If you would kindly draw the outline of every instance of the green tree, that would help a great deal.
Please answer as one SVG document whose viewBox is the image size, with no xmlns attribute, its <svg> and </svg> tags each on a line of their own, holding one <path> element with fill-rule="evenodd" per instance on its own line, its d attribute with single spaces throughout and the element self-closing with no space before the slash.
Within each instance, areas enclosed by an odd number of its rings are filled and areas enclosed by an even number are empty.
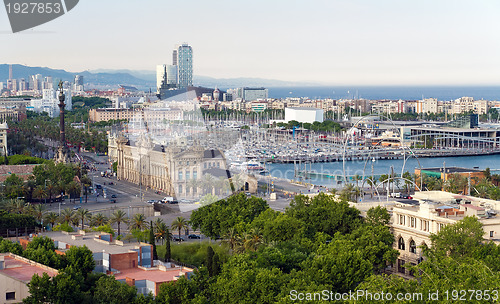
<svg viewBox="0 0 500 304">
<path fill-rule="evenodd" d="M 437 234 L 431 234 L 431 241 L 432 243 L 431 252 L 440 256 L 449 256 L 455 258 L 467 256 L 474 257 L 479 247 L 482 243 L 484 233 L 481 222 L 475 217 L 468 216 L 452 225 L 447 225 L 440 230 Z"/>
<path fill-rule="evenodd" d="M 156 242 L 154 234 L 154 228 L 152 220 L 151 222 L 150 220 L 149 238 L 149 242 L 152 246 L 153 259 L 156 260 L 158 260 L 158 257 L 156 247 Z"/>
<path fill-rule="evenodd" d="M 120 234 L 120 227 L 121 223 L 127 223 L 128 219 L 126 216 L 126 213 L 120 209 L 114 212 L 109 220 L 110 222 L 110 224 L 117 224 L 117 230 L 119 236 Z"/>
<path fill-rule="evenodd" d="M 103 276 L 97 281 L 96 288 L 94 294 L 94 303 L 113 304 L 134 303 L 137 295 L 137 292 L 135 287 L 128 286 L 127 284 L 118 281 L 112 276 Z"/>
<path fill-rule="evenodd" d="M 179 240 L 181 237 L 181 230 L 183 229 L 187 229 L 188 226 L 187 221 L 185 218 L 181 217 L 177 217 L 172 223 L 171 225 L 172 229 L 176 229 L 178 230 L 178 234 Z"/>
<path fill-rule="evenodd" d="M 379 206 L 375 207 L 372 207 L 367 211 L 366 222 L 370 224 L 375 226 L 378 225 L 388 225 L 390 220 L 390 215 L 387 210 L 386 208 Z"/>
<path fill-rule="evenodd" d="M 72 221 L 75 216 L 75 215 L 74 211 L 68 208 L 61 210 L 61 215 L 62 221 L 68 224 L 72 222 Z"/>
<path fill-rule="evenodd" d="M 75 217 L 77 217 L 80 221 L 81 219 L 81 228 L 83 231 L 84 227 L 84 221 L 90 219 L 92 215 L 91 214 L 89 211 L 89 210 L 81 208 L 76 211 Z"/>
<path fill-rule="evenodd" d="M 86 276 L 94 270 L 95 266 L 95 262 L 93 258 L 93 253 L 85 246 L 73 246 L 68 249 L 65 256 L 67 261 L 69 265 L 73 267 Z"/>
<path fill-rule="evenodd" d="M 146 228 L 146 218 L 144 214 L 136 213 L 138 214 L 135 214 L 131 221 L 131 229 L 137 229 L 142 230 Z"/>
</svg>

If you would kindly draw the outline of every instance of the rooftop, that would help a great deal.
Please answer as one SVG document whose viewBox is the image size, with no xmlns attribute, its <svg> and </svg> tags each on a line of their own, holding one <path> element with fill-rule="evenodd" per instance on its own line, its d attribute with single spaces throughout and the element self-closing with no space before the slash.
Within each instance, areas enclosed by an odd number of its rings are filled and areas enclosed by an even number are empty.
<svg viewBox="0 0 500 304">
<path fill-rule="evenodd" d="M 27 180 L 32 174 L 34 167 L 38 166 L 38 164 L 30 164 L 28 165 L 1 165 L 0 168 L 0 182 L 2 182 L 6 180 L 11 174 L 15 174 L 19 177 L 25 180 Z"/>
<path fill-rule="evenodd" d="M 84 234 L 64 234 L 61 232 L 47 232 L 42 234 L 46 236 L 53 240 L 69 244 L 71 246 L 87 246 L 93 253 L 100 252 L 105 252 L 111 254 L 115 254 L 126 253 L 133 249 L 146 244 L 137 242 L 131 243 L 123 243 L 123 245 L 119 245 L 122 243 L 111 242 L 111 243 L 101 240 L 102 241 L 95 240 L 95 236 L 99 236 L 99 233 Z M 58 249 L 64 252 L 64 250 Z"/>
<path fill-rule="evenodd" d="M 172 268 L 158 267 L 146 269 L 140 268 L 134 268 L 122 270 L 118 273 L 115 274 L 115 280 L 122 280 L 128 278 L 135 279 L 136 281 L 143 280 L 154 281 L 152 282 L 160 283 L 177 280 L 176 278 L 194 270 L 186 267 L 177 266 Z"/>
<path fill-rule="evenodd" d="M 58 274 L 57 270 L 35 262 L 13 254 L 9 253 L 4 253 L 0 255 L 0 262 L 3 257 L 4 263 L 3 269 L 0 269 L 0 274 L 10 277 L 28 284 L 34 274 L 41 276 L 46 272 L 50 277 L 54 277 Z"/>
</svg>

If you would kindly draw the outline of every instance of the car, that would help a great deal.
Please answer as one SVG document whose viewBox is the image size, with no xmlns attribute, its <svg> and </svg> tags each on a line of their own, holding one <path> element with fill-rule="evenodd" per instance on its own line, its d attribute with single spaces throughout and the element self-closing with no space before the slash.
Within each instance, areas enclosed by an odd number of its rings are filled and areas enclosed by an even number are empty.
<svg viewBox="0 0 500 304">
<path fill-rule="evenodd" d="M 192 201 L 186 199 L 183 199 L 179 200 L 179 203 L 186 204 L 188 204 L 192 202 Z"/>
<path fill-rule="evenodd" d="M 116 203 L 116 200 L 114 199 L 112 199 L 108 202 L 112 203 Z"/>
<path fill-rule="evenodd" d="M 95 187 L 97 189 L 102 189 L 102 185 L 98 184 L 96 184 Z"/>
<path fill-rule="evenodd" d="M 400 198 L 407 199 L 414 199 L 409 195 L 404 194 L 400 196 L 402 197 Z"/>
<path fill-rule="evenodd" d="M 172 239 L 173 241 L 180 242 L 184 241 L 186 240 L 182 237 L 179 238 L 178 236 L 173 236 Z"/>
<path fill-rule="evenodd" d="M 157 202 L 154 200 L 148 200 L 147 203 L 149 204 L 153 204 Z"/>
<path fill-rule="evenodd" d="M 178 201 L 176 200 L 172 200 L 174 201 L 170 201 L 167 203 L 172 204 L 178 204 Z"/>
<path fill-rule="evenodd" d="M 116 194 L 112 194 L 111 197 L 112 198 L 117 198 Z"/>
<path fill-rule="evenodd" d="M 77 210 L 81 208 L 81 206 L 76 206 L 72 209 L 75 210 Z"/>
<path fill-rule="evenodd" d="M 114 183 L 112 182 L 107 183 L 110 185 L 114 185 Z"/>
<path fill-rule="evenodd" d="M 191 234 L 187 236 L 189 237 L 187 238 L 192 239 L 201 239 L 201 236 L 196 234 Z"/>
</svg>

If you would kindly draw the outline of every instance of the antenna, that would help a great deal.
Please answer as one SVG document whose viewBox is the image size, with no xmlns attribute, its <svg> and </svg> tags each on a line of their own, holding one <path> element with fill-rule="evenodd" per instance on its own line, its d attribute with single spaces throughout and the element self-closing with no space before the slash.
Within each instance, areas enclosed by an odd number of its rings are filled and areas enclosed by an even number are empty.
<svg viewBox="0 0 500 304">
<path fill-rule="evenodd" d="M 9 64 L 9 80 L 12 80 L 13 77 L 12 64 Z"/>
</svg>

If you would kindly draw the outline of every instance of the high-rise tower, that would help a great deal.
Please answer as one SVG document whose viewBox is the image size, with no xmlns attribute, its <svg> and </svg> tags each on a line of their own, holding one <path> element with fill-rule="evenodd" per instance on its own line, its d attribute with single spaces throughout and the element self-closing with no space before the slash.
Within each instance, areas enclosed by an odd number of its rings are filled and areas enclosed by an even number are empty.
<svg viewBox="0 0 500 304">
<path fill-rule="evenodd" d="M 183 44 L 177 47 L 177 62 L 173 62 L 177 64 L 177 82 L 179 88 L 185 88 L 193 85 L 192 78 L 193 80 L 193 52 L 192 47 L 187 44 Z"/>
</svg>

